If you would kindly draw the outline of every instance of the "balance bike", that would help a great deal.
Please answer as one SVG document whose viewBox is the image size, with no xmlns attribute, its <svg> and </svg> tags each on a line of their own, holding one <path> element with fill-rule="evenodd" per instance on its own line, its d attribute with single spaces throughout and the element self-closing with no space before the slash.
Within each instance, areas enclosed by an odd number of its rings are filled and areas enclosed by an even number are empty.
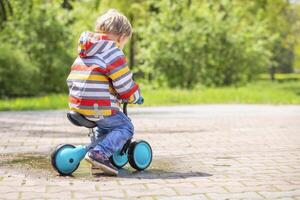
<svg viewBox="0 0 300 200">
<path fill-rule="evenodd" d="M 89 133 L 88 135 L 91 139 L 91 143 L 87 145 L 81 145 L 75 146 L 71 144 L 62 144 L 57 146 L 51 155 L 51 163 L 54 169 L 61 175 L 65 176 L 70 175 L 79 167 L 81 160 L 85 157 L 86 153 L 98 143 L 99 139 L 95 133 L 93 128 L 96 128 L 96 123 L 87 119 L 82 115 L 73 111 L 67 112 L 67 117 L 71 123 L 77 126 L 83 126 L 89 129 Z M 129 139 L 120 150 L 116 151 L 110 158 L 112 164 L 119 169 L 123 167 L 128 163 L 135 169 L 139 171 L 143 170 L 149 167 L 152 161 L 152 151 L 151 147 L 148 142 L 142 140 L 132 141 L 132 139 Z M 123 103 L 123 112 L 127 117 L 127 103 Z"/>
</svg>

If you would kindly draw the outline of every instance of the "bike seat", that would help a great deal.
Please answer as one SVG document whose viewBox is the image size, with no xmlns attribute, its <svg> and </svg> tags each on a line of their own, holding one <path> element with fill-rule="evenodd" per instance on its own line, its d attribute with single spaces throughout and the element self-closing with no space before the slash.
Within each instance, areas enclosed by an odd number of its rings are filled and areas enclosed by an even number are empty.
<svg viewBox="0 0 300 200">
<path fill-rule="evenodd" d="M 84 116 L 77 112 L 73 111 L 70 111 L 67 113 L 67 117 L 71 123 L 77 126 L 83 126 L 87 128 L 92 128 L 96 127 L 96 123 L 85 118 Z"/>
</svg>

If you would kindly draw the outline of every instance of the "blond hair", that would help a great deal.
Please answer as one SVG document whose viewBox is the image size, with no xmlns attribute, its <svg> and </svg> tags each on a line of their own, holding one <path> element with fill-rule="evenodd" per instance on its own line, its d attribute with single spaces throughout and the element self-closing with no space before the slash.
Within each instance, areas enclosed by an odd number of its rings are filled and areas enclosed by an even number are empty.
<svg viewBox="0 0 300 200">
<path fill-rule="evenodd" d="M 95 27 L 95 31 L 99 33 L 111 33 L 116 35 L 119 36 L 125 35 L 127 37 L 131 37 L 132 33 L 132 27 L 129 21 L 126 16 L 119 12 L 115 9 L 110 9 L 97 18 Z"/>
</svg>

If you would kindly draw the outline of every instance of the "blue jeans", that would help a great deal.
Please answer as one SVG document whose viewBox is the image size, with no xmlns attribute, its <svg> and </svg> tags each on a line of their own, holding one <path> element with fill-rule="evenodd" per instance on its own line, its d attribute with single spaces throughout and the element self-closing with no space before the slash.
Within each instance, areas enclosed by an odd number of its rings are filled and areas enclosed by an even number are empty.
<svg viewBox="0 0 300 200">
<path fill-rule="evenodd" d="M 121 149 L 128 139 L 132 138 L 134 132 L 134 128 L 132 123 L 130 119 L 122 112 L 117 112 L 116 114 L 100 120 L 95 123 L 97 124 L 96 131 L 96 138 L 97 138 L 99 142 L 97 144 L 94 148 L 94 150 L 97 150 L 109 157 L 115 153 L 116 151 Z"/>
</svg>

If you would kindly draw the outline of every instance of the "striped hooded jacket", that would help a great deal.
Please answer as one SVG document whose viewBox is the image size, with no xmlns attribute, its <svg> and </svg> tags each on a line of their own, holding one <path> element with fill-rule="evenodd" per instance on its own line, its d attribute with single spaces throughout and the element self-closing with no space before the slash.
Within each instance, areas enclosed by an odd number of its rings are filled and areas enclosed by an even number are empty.
<svg viewBox="0 0 300 200">
<path fill-rule="evenodd" d="M 140 96 L 139 86 L 133 81 L 131 72 L 127 64 L 126 59 L 124 54 L 114 41 L 109 39 L 107 35 L 89 32 L 83 32 L 80 37 L 78 50 L 79 54 L 71 67 L 71 71 L 67 79 L 67 82 L 69 90 L 69 105 L 70 109 L 79 113 L 91 120 L 98 120 L 114 114 L 120 110 L 120 101 L 127 100 L 131 103 L 135 103 Z"/>
</svg>

